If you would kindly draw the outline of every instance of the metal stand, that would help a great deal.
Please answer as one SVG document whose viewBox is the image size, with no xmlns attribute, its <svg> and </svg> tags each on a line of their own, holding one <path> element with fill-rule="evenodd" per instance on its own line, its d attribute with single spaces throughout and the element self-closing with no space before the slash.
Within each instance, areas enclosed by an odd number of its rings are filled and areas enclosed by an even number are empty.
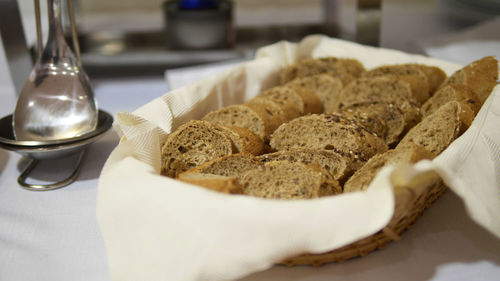
<svg viewBox="0 0 500 281">
<path fill-rule="evenodd" d="M 27 166 L 20 175 L 17 180 L 20 185 L 24 188 L 28 190 L 35 191 L 45 191 L 57 189 L 69 185 L 75 181 L 81 169 L 82 163 L 86 151 L 85 149 L 80 152 L 75 169 L 73 171 L 70 176 L 60 181 L 53 183 L 47 184 L 41 185 L 43 184 L 31 184 L 26 182 L 26 181 L 30 174 L 39 162 L 39 160 L 32 158 Z"/>
</svg>

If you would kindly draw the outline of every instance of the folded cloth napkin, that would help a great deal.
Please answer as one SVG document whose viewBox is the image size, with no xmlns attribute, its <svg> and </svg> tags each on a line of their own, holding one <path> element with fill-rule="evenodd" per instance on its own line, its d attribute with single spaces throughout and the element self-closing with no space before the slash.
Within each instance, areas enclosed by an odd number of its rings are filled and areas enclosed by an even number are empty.
<svg viewBox="0 0 500 281">
<path fill-rule="evenodd" d="M 231 104 L 244 102 L 265 89 L 278 84 L 278 69 L 301 58 L 329 56 L 358 58 L 368 69 L 383 64 L 414 62 L 439 66 L 449 75 L 461 66 L 439 60 L 385 49 L 369 47 L 321 36 L 309 36 L 298 44 L 281 42 L 259 49 L 255 59 L 164 95 L 131 113 L 123 112 L 116 115 L 115 129 L 123 137 L 106 162 L 99 180 L 97 215 L 106 245 L 112 280 L 232 280 L 270 267 L 283 259 L 303 253 L 320 253 L 330 251 L 377 232 L 388 223 L 394 213 L 394 196 L 390 175 L 399 171 L 389 166 L 380 172 L 367 191 L 309 200 L 288 201 L 270 200 L 245 196 L 221 194 L 159 175 L 161 145 L 169 132 L 188 120 L 200 118 L 209 111 Z M 500 238 L 499 203 L 500 173 L 500 131 L 496 127 L 500 122 L 500 90 L 498 86 L 483 107 L 469 130 L 433 161 L 423 161 L 405 170 L 401 176 L 417 175 L 428 170 L 437 170 L 449 187 L 462 197 L 472 218 Z"/>
</svg>

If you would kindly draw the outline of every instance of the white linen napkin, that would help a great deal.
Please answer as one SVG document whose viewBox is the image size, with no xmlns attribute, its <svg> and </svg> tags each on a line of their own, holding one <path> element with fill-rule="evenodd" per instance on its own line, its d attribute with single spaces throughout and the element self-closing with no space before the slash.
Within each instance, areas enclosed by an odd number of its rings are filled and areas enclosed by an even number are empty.
<svg viewBox="0 0 500 281">
<path fill-rule="evenodd" d="M 115 128 L 123 139 L 109 157 L 100 177 L 97 210 L 98 219 L 106 244 L 112 280 L 232 280 L 269 267 L 285 258 L 303 253 L 321 253 L 335 249 L 372 234 L 383 228 L 391 219 L 394 208 L 394 197 L 390 177 L 393 167 L 382 170 L 367 191 L 310 200 L 288 201 L 270 200 L 245 196 L 221 194 L 159 175 L 161 146 L 167 134 L 186 121 L 200 118 L 209 111 L 231 104 L 244 102 L 265 89 L 277 84 L 279 68 L 304 57 L 338 56 L 358 58 L 368 69 L 383 64 L 415 62 L 439 66 L 449 75 L 461 66 L 439 60 L 392 50 L 368 47 L 340 40 L 319 36 L 309 36 L 299 44 L 281 42 L 258 50 L 256 59 L 176 90 L 148 103 L 132 113 L 125 112 L 117 114 Z M 500 238 L 499 202 L 500 174 L 500 102 L 500 90 L 497 86 L 469 130 L 433 161 L 423 161 L 412 167 L 404 169 L 402 176 L 435 170 L 442 176 L 446 184 L 463 199 L 472 218 Z"/>
</svg>

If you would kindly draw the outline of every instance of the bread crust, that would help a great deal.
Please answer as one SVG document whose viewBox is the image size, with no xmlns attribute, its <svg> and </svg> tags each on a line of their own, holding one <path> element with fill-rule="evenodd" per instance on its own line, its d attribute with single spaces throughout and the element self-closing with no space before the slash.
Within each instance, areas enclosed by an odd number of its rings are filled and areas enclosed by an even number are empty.
<svg viewBox="0 0 500 281">
<path fill-rule="evenodd" d="M 460 69 L 454 73 L 442 84 L 440 88 L 452 84 L 466 85 L 474 91 L 479 99 L 481 106 L 486 100 L 495 86 L 498 79 L 498 62 L 492 55 L 473 62 Z"/>
<path fill-rule="evenodd" d="M 192 184 L 200 186 L 214 191 L 229 194 L 243 194 L 243 190 L 236 177 L 230 177 L 208 174 L 186 173 L 181 173 L 178 178 L 181 181 Z"/>
<path fill-rule="evenodd" d="M 474 117 L 474 113 L 467 107 L 456 101 L 451 101 L 441 107 L 433 113 L 425 117 L 421 122 L 411 129 L 399 143 L 397 147 L 408 145 L 408 143 L 413 143 L 421 146 L 425 149 L 436 155 L 440 153 L 449 146 L 451 142 L 464 132 L 470 125 Z"/>
<path fill-rule="evenodd" d="M 465 85 L 455 84 L 451 84 L 443 87 L 438 90 L 422 107 L 422 114 L 425 116 L 429 115 L 436 111 L 440 107 L 448 102 L 452 101 L 456 101 L 461 103 L 465 106 L 469 107 L 476 115 L 479 111 L 481 102 L 475 93 L 472 89 Z"/>
<path fill-rule="evenodd" d="M 261 139 L 251 131 L 245 128 L 236 126 L 231 126 L 227 127 L 221 126 L 221 127 L 226 134 L 232 141 L 235 147 L 233 148 L 234 153 L 248 153 L 254 155 L 260 155 L 266 152 L 265 145 L 262 139 Z"/>
<path fill-rule="evenodd" d="M 435 155 L 420 146 L 413 143 L 410 143 L 404 146 L 401 146 L 396 149 L 392 149 L 380 154 L 374 156 L 360 169 L 354 173 L 344 185 L 344 192 L 350 192 L 366 190 L 371 182 L 377 174 L 384 166 L 398 164 L 404 164 L 415 163 L 423 159 L 433 159 Z"/>
</svg>

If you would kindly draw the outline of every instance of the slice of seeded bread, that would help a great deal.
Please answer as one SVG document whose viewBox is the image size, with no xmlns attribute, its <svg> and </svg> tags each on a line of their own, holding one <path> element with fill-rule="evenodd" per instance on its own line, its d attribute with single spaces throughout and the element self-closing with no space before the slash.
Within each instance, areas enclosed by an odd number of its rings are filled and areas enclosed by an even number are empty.
<svg viewBox="0 0 500 281">
<path fill-rule="evenodd" d="M 412 95 L 419 104 L 420 105 L 424 103 L 430 96 L 429 85 L 428 79 L 424 72 L 417 68 L 410 65 L 404 64 L 399 65 L 387 65 L 378 67 L 370 70 L 363 73 L 362 77 L 374 77 L 390 75 L 396 77 L 410 85 Z"/>
<path fill-rule="evenodd" d="M 267 106 L 263 106 L 256 102 L 250 104 L 231 105 L 209 113 L 203 117 L 203 120 L 208 121 L 217 125 L 229 127 L 234 126 L 242 127 L 248 129 L 264 141 L 268 139 L 269 135 L 282 123 L 284 118 L 282 109 L 277 105 L 273 105 L 269 102 Z"/>
<path fill-rule="evenodd" d="M 297 117 L 301 115 L 305 115 L 311 113 L 323 113 L 323 106 L 318 96 L 312 91 L 302 87 L 294 85 L 284 85 L 271 88 L 259 94 L 258 97 L 263 97 L 271 99 L 281 104 L 285 104 L 289 105 L 285 108 L 291 108 L 291 111 L 295 114 L 289 120 Z M 298 115 L 294 113 L 298 111 Z"/>
<path fill-rule="evenodd" d="M 358 60 L 354 59 L 330 57 L 315 59 L 317 58 L 305 59 L 283 69 L 280 75 L 281 84 L 284 84 L 296 78 L 305 77 L 323 73 L 327 73 L 335 77 L 341 77 L 341 79 L 347 79 L 347 77 L 359 77 L 365 70 L 362 64 Z"/>
<path fill-rule="evenodd" d="M 341 192 L 341 187 L 336 181 L 329 177 L 328 173 L 318 166 L 299 162 L 279 161 L 272 161 L 264 164 L 255 169 L 250 170 L 243 175 L 240 182 L 244 190 L 244 194 L 265 198 L 294 200 L 295 199 L 304 199 L 317 198 L 323 196 L 333 195 Z"/>
<path fill-rule="evenodd" d="M 273 161 L 285 160 L 291 162 L 301 162 L 307 164 L 316 164 L 324 169 L 336 180 L 342 183 L 352 174 L 352 168 L 350 165 L 350 159 L 348 159 L 339 154 L 332 151 L 308 149 L 295 149 L 297 150 L 280 151 L 259 156 L 255 159 L 263 163 Z"/>
<path fill-rule="evenodd" d="M 447 77 L 446 73 L 440 68 L 439 67 L 421 64 L 407 64 L 408 66 L 417 68 L 423 72 L 427 77 L 429 85 L 429 91 L 432 97 L 433 94 L 446 79 Z"/>
<path fill-rule="evenodd" d="M 351 192 L 355 191 L 366 190 L 371 182 L 377 174 L 384 166 L 405 163 L 415 163 L 423 159 L 433 159 L 435 155 L 421 147 L 412 143 L 411 143 L 406 146 L 400 147 L 386 151 L 385 153 L 379 154 L 373 157 L 347 181 L 344 186 L 344 192 Z"/>
<path fill-rule="evenodd" d="M 473 62 L 452 74 L 441 86 L 442 87 L 452 84 L 466 85 L 474 91 L 482 105 L 488 97 L 495 86 L 498 79 L 498 61 L 492 55 Z"/>
<path fill-rule="evenodd" d="M 246 128 L 234 126 L 227 127 L 221 126 L 220 127 L 222 130 L 232 141 L 234 146 L 233 153 L 249 153 L 255 155 L 259 155 L 265 153 L 265 145 L 262 139 Z"/>
<path fill-rule="evenodd" d="M 455 101 L 460 102 L 471 109 L 476 115 L 479 110 L 481 104 L 477 96 L 472 89 L 471 90 L 468 86 L 456 84 L 451 84 L 439 89 L 421 108 L 423 116 L 426 116 L 436 111 L 440 107 L 445 104 L 451 101 Z"/>
<path fill-rule="evenodd" d="M 404 104 L 411 103 L 418 104 L 412 94 L 409 84 L 393 76 L 379 76 L 377 77 L 365 77 L 356 79 L 343 88 L 341 96 L 341 101 L 340 108 L 362 103 L 371 103 L 380 102 L 391 103 L 400 106 Z"/>
<path fill-rule="evenodd" d="M 230 177 L 211 174 L 193 173 L 181 173 L 178 179 L 182 181 L 200 186 L 219 192 L 230 194 L 242 194 L 243 190 L 236 177 Z"/>
<path fill-rule="evenodd" d="M 370 118 L 383 120 L 383 124 L 385 125 L 385 130 L 382 135 L 382 130 L 376 135 L 384 139 L 387 145 L 392 145 L 396 143 L 401 139 L 405 132 L 418 123 L 416 119 L 405 120 L 405 115 L 402 110 L 392 104 L 384 103 L 370 103 L 366 104 L 361 104 L 353 105 L 344 109 L 343 112 L 348 111 L 352 111 L 359 115 L 363 115 L 369 125 Z M 376 120 L 374 125 L 377 125 Z M 377 131 L 373 129 L 371 130 L 377 132 Z"/>
<path fill-rule="evenodd" d="M 270 141 L 271 148 L 279 151 L 305 148 L 312 149 L 333 151 L 349 158 L 353 159 L 353 164 L 356 168 L 375 154 L 386 151 L 387 147 L 384 141 L 365 129 L 353 120 L 339 114 L 316 114 L 297 118 L 280 126 L 273 134 Z"/>
<path fill-rule="evenodd" d="M 244 104 L 256 110 L 260 110 L 272 119 L 276 121 L 276 125 L 272 127 L 274 131 L 274 129 L 282 123 L 286 122 L 290 120 L 290 115 L 287 111 L 288 108 L 284 107 L 279 103 L 271 99 L 266 98 L 262 97 L 255 97 Z"/>
<path fill-rule="evenodd" d="M 301 98 L 291 89 L 285 88 L 274 87 L 263 92 L 253 99 L 258 101 L 261 100 L 270 100 L 280 105 L 285 113 L 287 121 L 291 120 L 300 116 L 303 114 L 303 102 Z M 252 100 L 249 101 L 251 104 Z"/>
<path fill-rule="evenodd" d="M 207 162 L 201 165 L 187 171 L 183 173 L 179 174 L 179 179 L 180 178 L 187 174 L 192 173 L 207 174 L 211 174 L 223 176 L 240 178 L 244 173 L 259 166 L 260 162 L 253 155 L 244 153 L 240 153 L 238 154 L 233 154 L 224 156 Z"/>
<path fill-rule="evenodd" d="M 469 127 L 474 117 L 474 114 L 470 108 L 456 101 L 451 101 L 444 105 L 434 112 L 426 117 L 418 124 L 410 130 L 400 142 L 397 147 L 401 147 L 413 143 L 421 146 L 436 156 L 443 151 L 454 140 L 464 131 Z"/>
<path fill-rule="evenodd" d="M 386 122 L 375 113 L 370 110 L 368 106 L 356 105 L 357 106 L 352 106 L 348 108 L 345 108 L 339 112 L 349 118 L 356 120 L 358 124 L 364 127 L 365 129 L 374 134 L 378 137 L 384 139 L 387 131 L 387 127 Z"/>
<path fill-rule="evenodd" d="M 162 162 L 161 173 L 166 176 L 173 177 L 182 172 L 211 160 L 233 153 L 233 144 L 230 138 L 218 127 L 209 122 L 197 120 L 192 120 L 181 126 L 167 137 L 166 141 L 162 148 L 161 155 Z"/>
<path fill-rule="evenodd" d="M 378 76 L 380 77 L 368 78 L 367 77 L 356 79 L 343 88 L 341 96 L 340 108 L 347 108 L 361 104 L 367 104 L 382 103 L 391 104 L 399 109 L 403 112 L 405 119 L 405 123 L 407 127 L 411 127 L 416 123 L 420 122 L 421 118 L 420 108 L 411 93 L 411 89 L 407 83 L 393 76 Z"/>
<path fill-rule="evenodd" d="M 324 112 L 328 113 L 337 111 L 339 107 L 341 89 L 343 88 L 344 84 L 340 78 L 333 77 L 328 74 L 319 74 L 301 78 L 297 78 L 284 85 L 297 85 L 309 89 L 315 93 L 323 104 Z"/>
</svg>

